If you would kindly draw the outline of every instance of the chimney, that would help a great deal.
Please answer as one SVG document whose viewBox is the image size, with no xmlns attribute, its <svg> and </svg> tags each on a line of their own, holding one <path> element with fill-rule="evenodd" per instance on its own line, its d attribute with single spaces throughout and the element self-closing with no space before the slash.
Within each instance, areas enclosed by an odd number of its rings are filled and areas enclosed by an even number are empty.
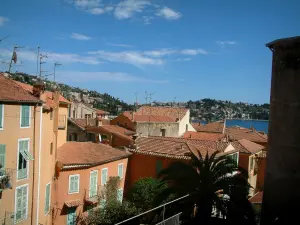
<svg viewBox="0 0 300 225">
<path fill-rule="evenodd" d="M 33 95 L 39 98 L 40 98 L 42 93 L 43 93 L 45 89 L 45 85 L 43 81 L 39 79 L 38 79 L 33 86 Z"/>
</svg>

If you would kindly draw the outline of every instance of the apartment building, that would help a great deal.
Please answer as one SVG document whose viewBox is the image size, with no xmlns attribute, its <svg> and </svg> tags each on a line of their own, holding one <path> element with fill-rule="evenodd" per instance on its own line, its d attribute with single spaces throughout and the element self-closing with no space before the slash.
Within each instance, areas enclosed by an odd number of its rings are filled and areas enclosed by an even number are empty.
<svg viewBox="0 0 300 225">
<path fill-rule="evenodd" d="M 6 184 L 2 186 L 0 205 L 0 219 L 2 223 L 9 224 L 48 224 L 52 223 L 51 204 L 53 201 L 51 194 L 54 190 L 55 179 L 54 175 L 57 150 L 57 146 L 61 146 L 66 141 L 67 127 L 66 121 L 67 121 L 69 101 L 59 94 L 58 91 L 54 92 L 44 91 L 44 85 L 41 81 L 32 86 L 11 80 L 0 73 L 0 122 L 0 158 L 2 166 L 0 175 L 1 183 L 4 179 Z"/>
</svg>

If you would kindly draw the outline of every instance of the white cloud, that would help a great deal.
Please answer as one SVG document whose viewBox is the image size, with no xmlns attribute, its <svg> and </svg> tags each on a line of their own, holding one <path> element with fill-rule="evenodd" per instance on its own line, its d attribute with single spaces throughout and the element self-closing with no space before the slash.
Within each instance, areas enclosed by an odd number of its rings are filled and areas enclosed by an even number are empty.
<svg viewBox="0 0 300 225">
<path fill-rule="evenodd" d="M 4 26 L 5 23 L 9 21 L 9 19 L 5 17 L 0 16 L 0 26 Z"/>
<path fill-rule="evenodd" d="M 159 9 L 156 15 L 163 17 L 168 20 L 177 20 L 181 18 L 182 17 L 181 13 L 175 11 L 170 8 L 166 7 L 162 7 L 164 8 Z"/>
<path fill-rule="evenodd" d="M 89 12 L 94 15 L 100 15 L 106 12 L 105 11 L 103 8 L 92 8 L 94 9 L 90 9 Z"/>
<path fill-rule="evenodd" d="M 190 58 L 179 58 L 174 61 L 190 61 L 192 59 Z"/>
<path fill-rule="evenodd" d="M 164 61 L 160 59 L 154 59 L 150 57 L 148 57 L 144 55 L 140 52 L 131 51 L 115 52 L 110 52 L 99 50 L 101 51 L 94 51 L 88 52 L 88 54 L 95 55 L 101 59 L 113 62 L 119 62 L 131 64 L 136 66 L 139 67 L 143 65 L 161 65 L 165 62 Z"/>
<path fill-rule="evenodd" d="M 102 0 L 74 0 L 74 2 L 75 6 L 82 9 L 93 8 L 98 7 L 100 5 L 101 1 Z"/>
<path fill-rule="evenodd" d="M 89 40 L 92 38 L 85 35 L 77 33 L 72 33 L 70 37 L 73 39 L 80 40 Z"/>
<path fill-rule="evenodd" d="M 142 18 L 144 22 L 145 26 L 146 25 L 152 24 L 152 20 L 155 18 L 152 16 L 143 16 Z"/>
<path fill-rule="evenodd" d="M 161 49 L 159 50 L 145 51 L 144 54 L 152 57 L 161 57 L 166 55 L 170 55 L 176 53 L 176 50 L 168 49 Z"/>
<path fill-rule="evenodd" d="M 53 63 L 55 62 L 59 62 L 63 64 L 80 63 L 84 64 L 95 65 L 103 63 L 104 62 L 99 61 L 96 57 L 86 56 L 82 56 L 77 54 L 67 53 L 60 53 L 46 52 L 42 52 L 42 54 L 46 54 L 48 58 L 44 61 Z M 37 58 L 37 56 L 36 52 L 27 50 L 18 50 L 17 53 L 18 61 L 31 61 L 36 62 Z M 0 49 L 0 58 L 7 59 L 11 58 L 11 51 L 6 49 Z"/>
<path fill-rule="evenodd" d="M 138 76 L 131 75 L 126 73 L 118 72 L 88 72 L 68 71 L 64 71 L 62 72 L 58 72 L 59 77 L 61 81 L 68 81 L 78 82 L 82 83 L 85 80 L 89 82 L 96 81 L 103 81 L 124 82 L 135 82 L 154 83 L 166 83 L 169 81 L 165 80 L 155 80 L 142 77 Z"/>
<path fill-rule="evenodd" d="M 135 47 L 132 45 L 125 44 L 111 43 L 107 43 L 107 45 L 119 47 L 130 48 L 131 47 Z"/>
<path fill-rule="evenodd" d="M 208 54 L 208 52 L 206 50 L 202 49 L 183 49 L 185 50 L 181 50 L 181 53 L 185 55 L 193 55 L 204 54 Z"/>
<path fill-rule="evenodd" d="M 236 43 L 236 41 L 218 41 L 216 42 L 219 46 L 224 47 L 227 45 L 235 45 Z"/>
<path fill-rule="evenodd" d="M 117 5 L 114 12 L 114 16 L 118 19 L 126 19 L 131 18 L 134 14 L 138 12 L 142 12 L 145 7 L 151 4 L 150 3 L 150 2 L 146 0 L 124 0 L 117 4 Z"/>
</svg>

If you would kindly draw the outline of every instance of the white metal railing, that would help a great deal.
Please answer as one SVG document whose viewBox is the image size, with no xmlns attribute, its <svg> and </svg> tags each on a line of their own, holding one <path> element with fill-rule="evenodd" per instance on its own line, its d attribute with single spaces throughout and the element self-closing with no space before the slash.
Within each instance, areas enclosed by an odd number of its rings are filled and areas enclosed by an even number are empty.
<svg viewBox="0 0 300 225">
<path fill-rule="evenodd" d="M 181 212 L 179 213 L 174 215 L 156 224 L 157 225 L 179 225 L 180 223 L 180 218 L 179 220 L 181 213 Z"/>
<path fill-rule="evenodd" d="M 116 225 L 122 224 L 129 221 L 139 217 L 155 210 L 160 209 L 158 208 L 163 208 L 163 221 L 165 220 L 164 217 L 165 211 L 165 207 L 170 204 L 178 201 L 188 197 L 190 195 L 187 195 L 183 196 L 174 200 L 171 201 L 159 206 L 145 212 L 130 218 L 123 221 L 115 224 Z"/>
<path fill-rule="evenodd" d="M 5 212 L 5 214 L 4 218 L 0 218 L 0 224 L 3 225 L 13 225 L 14 223 L 14 212 Z"/>
</svg>

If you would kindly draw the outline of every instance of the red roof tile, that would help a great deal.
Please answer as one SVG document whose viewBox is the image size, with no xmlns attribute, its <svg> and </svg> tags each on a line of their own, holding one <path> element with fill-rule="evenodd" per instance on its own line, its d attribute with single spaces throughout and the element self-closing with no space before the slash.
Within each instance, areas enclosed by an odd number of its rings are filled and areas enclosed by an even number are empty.
<svg viewBox="0 0 300 225">
<path fill-rule="evenodd" d="M 261 145 L 255 143 L 251 141 L 244 139 L 240 139 L 242 140 L 235 141 L 231 143 L 233 147 L 241 152 L 246 153 L 254 154 L 261 151 L 265 149 L 265 147 Z"/>
<path fill-rule="evenodd" d="M 218 141 L 225 138 L 225 135 L 220 133 L 214 133 L 200 132 L 188 131 L 184 133 L 183 137 L 187 139 L 191 139 L 204 140 Z"/>
<path fill-rule="evenodd" d="M 249 198 L 249 201 L 254 204 L 260 204 L 262 203 L 263 195 L 263 191 L 259 192 L 257 192 L 253 197 Z"/>
<path fill-rule="evenodd" d="M 227 134 L 230 141 L 233 141 L 242 139 L 246 139 L 253 142 L 266 143 L 267 143 L 267 136 L 262 134 L 261 134 L 254 129 L 249 129 L 241 127 L 229 127 L 225 129 L 225 133 Z"/>
<path fill-rule="evenodd" d="M 202 132 L 219 133 L 223 133 L 224 127 L 224 121 L 218 121 L 210 123 L 204 125 L 199 123 L 192 123 L 192 125 L 197 132 Z"/>
<path fill-rule="evenodd" d="M 18 102 L 31 103 L 36 103 L 41 102 L 38 98 L 29 93 L 25 90 L 23 89 L 12 80 L 6 77 L 2 74 L 0 74 L 0 101 Z"/>
<path fill-rule="evenodd" d="M 120 150 L 112 147 L 108 145 L 89 142 L 68 142 L 59 147 L 57 151 L 58 153 L 57 157 L 59 162 L 65 165 L 90 165 L 90 166 L 109 162 L 118 160 L 123 158 L 127 158 L 130 154 L 124 150 Z"/>
<path fill-rule="evenodd" d="M 173 122 L 175 122 L 179 119 L 180 120 L 185 116 L 188 110 L 189 109 L 183 108 L 164 107 L 155 107 L 147 106 L 143 106 L 138 109 L 136 114 L 139 115 L 143 115 L 160 116 L 167 117 L 171 118 Z"/>
<path fill-rule="evenodd" d="M 117 125 L 104 125 L 97 127 L 93 127 L 87 128 L 87 131 L 95 133 L 111 133 L 117 135 L 119 135 L 121 137 L 132 140 L 132 135 L 136 133 L 134 132 L 126 129 Z"/>
<path fill-rule="evenodd" d="M 88 125 L 87 123 L 87 119 L 78 119 L 68 118 L 68 121 L 74 124 L 83 129 L 84 129 L 88 127 L 96 126 L 96 119 L 90 118 L 88 120 Z"/>
<path fill-rule="evenodd" d="M 82 200 L 76 199 L 78 200 L 73 200 L 67 201 L 66 200 L 65 205 L 70 208 L 80 206 L 78 205 L 83 205 L 84 204 L 83 200 Z"/>
<path fill-rule="evenodd" d="M 109 115 L 110 113 L 103 110 L 94 108 L 94 110 L 95 110 L 97 115 Z"/>
</svg>

